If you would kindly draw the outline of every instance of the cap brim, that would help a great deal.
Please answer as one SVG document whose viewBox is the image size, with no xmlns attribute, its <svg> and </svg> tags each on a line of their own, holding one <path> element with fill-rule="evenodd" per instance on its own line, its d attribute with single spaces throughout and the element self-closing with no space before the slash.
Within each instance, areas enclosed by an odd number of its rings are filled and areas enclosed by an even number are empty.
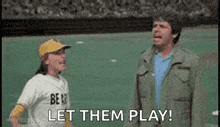
<svg viewBox="0 0 220 127">
<path fill-rule="evenodd" d="M 64 45 L 62 48 L 64 49 L 68 49 L 72 47 L 68 45 Z"/>
</svg>

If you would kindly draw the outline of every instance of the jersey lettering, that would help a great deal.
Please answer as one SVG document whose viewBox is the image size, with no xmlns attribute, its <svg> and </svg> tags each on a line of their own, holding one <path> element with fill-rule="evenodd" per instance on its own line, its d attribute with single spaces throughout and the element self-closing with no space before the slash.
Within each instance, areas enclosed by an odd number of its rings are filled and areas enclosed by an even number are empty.
<svg viewBox="0 0 220 127">
<path fill-rule="evenodd" d="M 50 102 L 51 105 L 55 104 L 56 99 L 55 101 L 55 95 L 53 94 L 51 94 L 51 104 Z"/>
<path fill-rule="evenodd" d="M 59 96 L 58 98 L 59 93 L 56 93 L 56 104 L 60 104 L 58 100 L 59 100 Z"/>
<path fill-rule="evenodd" d="M 52 105 L 56 104 L 59 105 L 60 103 L 65 104 L 67 104 L 67 94 L 61 94 L 61 102 L 59 102 L 59 93 L 55 93 L 54 95 L 52 92 L 51 97 L 50 105 L 51 104 Z"/>
<path fill-rule="evenodd" d="M 61 94 L 62 102 L 62 104 L 67 104 L 67 94 Z"/>
</svg>

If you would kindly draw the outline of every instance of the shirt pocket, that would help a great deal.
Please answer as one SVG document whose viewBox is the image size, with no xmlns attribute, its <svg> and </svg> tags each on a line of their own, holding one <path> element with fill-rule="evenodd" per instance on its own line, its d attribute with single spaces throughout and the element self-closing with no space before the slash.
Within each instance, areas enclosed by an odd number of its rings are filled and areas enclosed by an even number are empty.
<svg viewBox="0 0 220 127">
<path fill-rule="evenodd" d="M 176 121 L 178 121 L 183 120 L 178 124 L 182 125 L 183 123 L 187 125 L 189 122 L 188 120 L 190 116 L 190 109 L 191 95 L 192 91 L 189 84 L 190 74 L 190 69 L 189 67 L 177 66 L 179 67 L 175 68 L 174 75 L 172 80 L 173 80 L 171 96 L 172 96 L 171 106 L 173 111 L 173 117 L 176 117 Z"/>
<path fill-rule="evenodd" d="M 189 81 L 190 73 L 190 67 L 186 67 L 180 66 L 176 68 L 175 71 L 175 75 L 178 79 L 179 77 L 179 80 L 183 81 L 181 82 L 185 82 Z"/>
<path fill-rule="evenodd" d="M 191 96 L 191 88 L 189 82 L 190 75 L 190 71 L 188 67 L 179 67 L 175 69 L 174 75 L 175 75 L 173 80 L 172 91 L 172 95 L 173 93 L 172 97 L 174 101 L 189 101 Z"/>
<path fill-rule="evenodd" d="M 141 65 L 138 69 L 138 76 L 143 76 L 145 75 L 150 71 L 147 69 L 148 68 L 143 65 Z"/>
<path fill-rule="evenodd" d="M 150 83 L 151 82 L 150 75 L 151 71 L 149 71 L 143 64 L 141 67 L 140 65 L 137 76 L 137 81 L 136 81 L 138 86 L 139 94 L 139 95 L 141 98 L 145 98 L 149 95 L 151 94 L 151 90 Z"/>
<path fill-rule="evenodd" d="M 189 124 L 190 115 L 191 113 L 190 114 L 191 105 L 190 101 L 186 100 L 182 100 L 176 101 L 178 100 L 172 100 L 174 101 L 170 104 L 172 104 L 171 109 L 173 113 L 172 115 L 174 119 L 174 121 L 178 122 L 176 121 L 178 121 L 180 125 L 185 124 L 187 124 L 185 125 Z"/>
</svg>

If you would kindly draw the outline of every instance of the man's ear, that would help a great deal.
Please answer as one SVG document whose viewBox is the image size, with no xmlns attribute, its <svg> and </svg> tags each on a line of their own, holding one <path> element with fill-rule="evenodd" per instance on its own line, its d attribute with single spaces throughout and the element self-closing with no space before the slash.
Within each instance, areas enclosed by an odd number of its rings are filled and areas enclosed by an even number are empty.
<svg viewBox="0 0 220 127">
<path fill-rule="evenodd" d="M 173 34 L 173 39 L 177 37 L 179 33 L 175 33 L 177 34 Z"/>
</svg>

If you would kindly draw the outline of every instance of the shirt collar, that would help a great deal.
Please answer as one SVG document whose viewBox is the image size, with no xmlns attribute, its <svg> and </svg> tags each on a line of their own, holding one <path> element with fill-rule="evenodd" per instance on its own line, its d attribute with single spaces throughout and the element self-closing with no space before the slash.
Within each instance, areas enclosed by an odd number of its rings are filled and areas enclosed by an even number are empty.
<svg viewBox="0 0 220 127">
<path fill-rule="evenodd" d="M 60 76 L 58 74 L 58 78 L 54 77 L 55 76 L 51 76 L 47 74 L 47 76 L 53 79 L 54 80 L 58 81 L 59 83 L 60 79 Z"/>
<path fill-rule="evenodd" d="M 182 50 L 181 51 L 181 46 L 178 46 L 176 44 L 173 51 L 175 51 L 171 53 L 173 54 L 169 54 L 173 57 L 172 64 L 177 63 L 179 63 L 180 62 L 181 64 L 184 59 L 184 54 Z M 151 63 L 150 62 L 154 56 L 156 54 L 154 53 L 159 53 L 159 47 L 154 44 L 153 44 L 151 48 L 149 48 L 151 49 L 146 51 L 142 54 L 142 58 L 145 60 L 146 60 L 147 63 Z"/>
<path fill-rule="evenodd" d="M 169 55 L 163 58 L 162 57 L 161 53 L 160 52 L 155 54 L 160 55 L 163 60 L 169 59 L 173 56 L 174 52 L 174 48 L 169 54 Z"/>
</svg>

